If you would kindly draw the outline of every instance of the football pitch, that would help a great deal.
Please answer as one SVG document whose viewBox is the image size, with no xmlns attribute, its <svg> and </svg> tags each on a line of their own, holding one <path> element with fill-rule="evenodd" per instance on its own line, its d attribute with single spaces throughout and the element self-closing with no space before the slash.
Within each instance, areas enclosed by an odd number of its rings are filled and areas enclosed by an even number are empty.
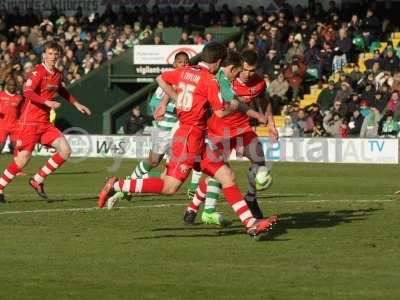
<svg viewBox="0 0 400 300">
<path fill-rule="evenodd" d="M 400 200 L 391 199 L 391 194 L 400 188 L 400 168 L 393 166 L 275 163 L 273 169 L 274 186 L 259 195 L 260 204 L 266 214 L 277 213 L 281 219 L 273 234 L 268 240 L 256 241 L 247 236 L 225 201 L 221 201 L 218 210 L 236 221 L 232 226 L 224 229 L 203 225 L 183 226 L 182 218 L 187 199 L 185 185 L 178 195 L 165 197 L 148 195 L 121 202 L 119 209 L 109 211 L 95 209 L 97 195 L 114 161 L 106 159 L 88 159 L 79 163 L 67 163 L 47 180 L 46 187 L 50 201 L 40 200 L 27 184 L 29 178 L 44 162 L 46 158 L 34 158 L 26 170 L 28 177 L 19 177 L 6 189 L 8 203 L 0 206 L 0 299 L 347 299 L 400 299 Z M 247 163 L 234 163 L 233 166 L 243 192 L 246 186 Z M 115 174 L 121 176 L 128 175 L 137 161 L 125 160 Z M 0 162 L 2 170 L 12 157 L 1 155 Z"/>
</svg>

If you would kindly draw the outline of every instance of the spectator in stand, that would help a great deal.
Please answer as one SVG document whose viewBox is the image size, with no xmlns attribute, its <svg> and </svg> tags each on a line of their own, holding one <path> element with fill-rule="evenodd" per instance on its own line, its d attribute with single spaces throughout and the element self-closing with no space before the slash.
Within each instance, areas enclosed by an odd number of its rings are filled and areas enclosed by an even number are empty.
<svg viewBox="0 0 400 300">
<path fill-rule="evenodd" d="M 353 91 L 350 85 L 347 81 L 342 81 L 340 85 L 340 88 L 337 93 L 335 99 L 335 101 L 338 101 L 344 104 L 348 102 L 353 92 Z"/>
<path fill-rule="evenodd" d="M 318 128 L 318 130 L 321 130 L 323 126 L 323 117 L 320 110 L 319 106 L 316 104 L 312 104 L 307 108 L 307 112 L 309 116 L 312 120 L 315 126 L 315 128 Z"/>
<path fill-rule="evenodd" d="M 306 71 L 307 67 L 304 62 L 302 56 L 300 57 L 294 57 L 292 61 L 292 64 L 287 66 L 284 70 L 284 74 L 287 81 L 288 81 L 292 91 L 292 99 L 296 101 L 299 97 L 302 92 L 302 85 Z"/>
<path fill-rule="evenodd" d="M 320 109 L 323 113 L 331 108 L 335 100 L 337 92 L 338 91 L 333 81 L 329 81 L 328 87 L 323 89 L 319 95 L 317 101 L 318 106 L 319 104 Z"/>
<path fill-rule="evenodd" d="M 381 22 L 375 14 L 372 8 L 368 8 L 367 10 L 366 17 L 363 19 L 362 24 L 362 33 L 367 44 L 368 45 L 373 41 L 378 39 L 380 35 L 381 30 L 382 30 L 381 26 Z"/>
<path fill-rule="evenodd" d="M 280 110 L 280 106 L 281 107 L 288 102 L 287 94 L 289 89 L 289 84 L 285 78 L 283 73 L 279 73 L 279 74 L 276 79 L 271 82 L 268 88 L 270 100 L 271 100 L 272 108 L 274 114 L 279 114 Z"/>
<path fill-rule="evenodd" d="M 341 118 L 345 118 L 347 113 L 347 109 L 345 105 L 341 101 L 335 100 L 335 101 L 333 105 L 330 110 L 331 114 L 333 115 L 337 115 Z"/>
<path fill-rule="evenodd" d="M 154 35 L 153 44 L 156 45 L 163 45 L 165 44 L 163 40 L 162 39 L 162 35 L 160 34 L 156 34 Z"/>
<path fill-rule="evenodd" d="M 279 136 L 282 137 L 293 137 L 298 136 L 298 131 L 293 124 L 292 119 L 290 116 L 285 116 L 284 119 L 284 126 L 280 128 L 279 129 Z"/>
<path fill-rule="evenodd" d="M 151 118 L 145 115 L 143 115 L 141 111 L 139 106 L 134 106 L 129 117 L 125 124 L 124 131 L 127 134 L 142 134 L 145 127 L 146 126 L 151 126 Z"/>
<path fill-rule="evenodd" d="M 298 37 L 293 40 L 293 44 L 288 50 L 285 57 L 284 62 L 286 64 L 292 64 L 293 62 L 293 58 L 296 57 L 303 57 L 304 53 L 304 48 L 301 44 L 300 37 L 299 39 Z"/>
<path fill-rule="evenodd" d="M 332 63 L 332 69 L 333 73 L 337 73 L 342 71 L 345 66 L 346 68 L 347 63 L 347 59 L 345 54 L 338 48 L 335 48 L 335 52 Z"/>
<path fill-rule="evenodd" d="M 309 70 L 310 69 L 316 69 L 318 73 L 318 78 L 322 80 L 322 72 L 321 55 L 319 47 L 317 46 L 317 42 L 315 38 L 310 38 L 308 47 L 306 49 L 304 53 L 305 62 L 307 65 Z"/>
<path fill-rule="evenodd" d="M 280 68 L 280 60 L 277 53 L 276 49 L 270 48 L 272 49 L 269 49 L 265 58 L 263 61 L 262 68 L 262 73 L 270 76 L 270 78 L 275 78 L 275 72 L 279 70 Z"/>
<path fill-rule="evenodd" d="M 394 138 L 397 137 L 398 134 L 400 129 L 398 123 L 393 117 L 393 113 L 392 111 L 388 111 L 383 120 L 382 129 L 382 135 L 385 137 L 390 137 Z"/>
<path fill-rule="evenodd" d="M 353 68 L 351 72 L 348 77 L 351 82 L 351 86 L 354 88 L 352 89 L 356 88 L 359 82 L 362 78 L 363 77 L 363 73 L 360 70 L 358 65 L 354 64 L 352 64 L 352 68 Z"/>
<path fill-rule="evenodd" d="M 230 41 L 228 44 L 228 50 L 229 52 L 233 52 L 237 53 L 239 52 L 237 46 L 236 42 L 234 41 Z M 201 44 L 204 42 L 202 41 L 200 44 Z"/>
<path fill-rule="evenodd" d="M 271 27 L 269 33 L 269 38 L 266 40 L 265 45 L 265 50 L 263 50 L 267 52 L 272 49 L 273 49 L 277 51 L 280 54 L 282 51 L 283 46 L 279 35 L 279 30 L 278 28 L 274 26 L 275 27 Z"/>
<path fill-rule="evenodd" d="M 380 51 L 375 49 L 373 58 L 369 59 L 365 61 L 365 65 L 368 70 L 372 70 L 373 65 L 376 63 L 378 63 L 380 65 L 382 64 L 382 60 L 380 55 Z"/>
<path fill-rule="evenodd" d="M 194 44 L 194 40 L 190 37 L 188 32 L 184 31 L 181 33 L 181 37 L 179 43 L 179 44 L 188 45 L 190 45 Z"/>
<path fill-rule="evenodd" d="M 388 103 L 386 109 L 389 111 L 394 112 L 398 109 L 400 101 L 399 95 L 399 91 L 393 91 L 391 98 Z"/>
<path fill-rule="evenodd" d="M 380 91 L 379 91 L 374 95 L 374 99 L 371 104 L 371 105 L 375 107 L 379 110 L 380 114 L 381 112 L 382 114 L 387 106 L 388 102 L 389 99 L 383 96 L 385 95 Z"/>
<path fill-rule="evenodd" d="M 388 49 L 382 60 L 382 69 L 391 73 L 392 75 L 400 70 L 400 61 L 398 57 L 397 57 L 392 49 Z"/>
<path fill-rule="evenodd" d="M 352 114 L 349 124 L 348 123 L 349 129 L 349 136 L 352 137 L 359 137 L 364 119 L 363 115 L 358 111 L 360 110 L 355 110 Z"/>
<path fill-rule="evenodd" d="M 341 136 L 340 130 L 342 123 L 342 118 L 336 113 L 328 112 L 325 116 L 323 122 L 323 126 L 328 136 L 336 137 L 337 138 Z"/>
<path fill-rule="evenodd" d="M 353 92 L 350 97 L 350 99 L 348 103 L 346 103 L 347 109 L 347 117 L 345 118 L 349 119 L 353 116 L 353 112 L 357 110 L 359 110 L 360 104 L 360 96 L 358 93 L 354 92 Z"/>
<path fill-rule="evenodd" d="M 204 45 L 206 45 L 214 41 L 214 38 L 212 34 L 210 33 L 206 33 L 205 36 Z"/>
<path fill-rule="evenodd" d="M 325 80 L 329 77 L 332 72 L 332 65 L 334 54 L 332 50 L 331 44 L 325 41 L 324 40 L 322 49 L 320 51 L 321 56 L 322 76 Z"/>
<path fill-rule="evenodd" d="M 361 138 L 374 138 L 378 137 L 378 133 L 380 118 L 381 120 L 381 115 L 376 107 L 373 106 L 368 109 L 368 112 L 364 119 L 361 130 L 360 135 Z"/>
<path fill-rule="evenodd" d="M 345 55 L 347 60 L 349 60 L 351 57 L 352 41 L 350 37 L 348 37 L 347 28 L 342 28 L 339 30 L 339 34 L 338 37 L 335 41 L 335 47 L 339 48 L 340 51 Z"/>
<path fill-rule="evenodd" d="M 300 109 L 297 114 L 297 116 L 294 124 L 295 128 L 297 128 L 299 135 L 300 136 L 311 135 L 311 134 L 314 130 L 315 125 L 311 117 L 307 116 L 304 110 L 305 109 Z"/>
</svg>

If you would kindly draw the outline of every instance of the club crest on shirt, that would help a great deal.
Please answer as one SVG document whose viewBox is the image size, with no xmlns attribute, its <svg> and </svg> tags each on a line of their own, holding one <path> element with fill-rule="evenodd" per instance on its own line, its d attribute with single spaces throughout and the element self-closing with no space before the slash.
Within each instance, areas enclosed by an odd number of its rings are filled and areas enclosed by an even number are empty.
<svg viewBox="0 0 400 300">
<path fill-rule="evenodd" d="M 182 164 L 179 166 L 179 170 L 181 174 L 182 173 L 185 174 L 189 172 L 190 169 L 188 165 L 184 164 Z"/>
</svg>

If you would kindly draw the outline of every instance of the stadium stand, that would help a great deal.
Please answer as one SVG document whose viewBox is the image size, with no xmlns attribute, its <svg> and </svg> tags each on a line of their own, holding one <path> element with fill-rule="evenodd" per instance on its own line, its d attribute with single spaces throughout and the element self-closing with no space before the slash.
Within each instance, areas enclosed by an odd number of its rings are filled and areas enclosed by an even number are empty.
<svg viewBox="0 0 400 300">
<path fill-rule="evenodd" d="M 290 117 L 293 136 L 332 136 L 336 137 L 359 136 L 365 137 L 382 136 L 397 136 L 399 126 L 394 126 L 400 119 L 400 109 L 397 92 L 400 88 L 400 33 L 392 11 L 381 3 L 374 3 L 368 8 L 345 2 L 340 9 L 332 0 L 326 10 L 319 4 L 311 0 L 308 7 L 284 5 L 274 13 L 263 8 L 249 6 L 232 9 L 225 5 L 217 11 L 212 5 L 206 10 L 196 5 L 190 8 L 161 8 L 156 6 L 149 10 L 146 6 L 129 9 L 121 6 L 117 13 L 111 6 L 102 14 L 83 15 L 79 10 L 72 16 L 67 16 L 55 9 L 47 16 L 41 16 L 29 10 L 22 16 L 17 9 L 6 11 L 2 7 L 0 17 L 0 86 L 9 74 L 14 75 L 21 89 L 27 73 L 40 61 L 41 45 L 48 40 L 57 40 L 65 50 L 60 65 L 64 72 L 65 81 L 69 84 L 79 83 L 83 77 L 99 69 L 104 62 L 110 61 L 138 44 L 167 44 L 186 43 L 203 44 L 213 40 L 223 40 L 237 32 L 243 32 L 241 40 L 228 43 L 230 51 L 239 51 L 250 48 L 259 52 L 262 67 L 258 71 L 264 75 L 274 107 L 278 127 L 286 128 Z M 266 128 L 261 127 L 256 130 L 261 135 L 268 135 Z M 112 74 L 114 82 L 127 80 Z M 278 73 L 284 74 L 284 81 L 277 81 Z M 282 89 L 287 81 L 289 86 L 287 90 Z M 342 106 L 339 110 L 335 108 L 335 104 Z M 285 92 L 278 95 L 274 91 Z M 104 106 L 104 110 L 111 106 Z"/>
</svg>

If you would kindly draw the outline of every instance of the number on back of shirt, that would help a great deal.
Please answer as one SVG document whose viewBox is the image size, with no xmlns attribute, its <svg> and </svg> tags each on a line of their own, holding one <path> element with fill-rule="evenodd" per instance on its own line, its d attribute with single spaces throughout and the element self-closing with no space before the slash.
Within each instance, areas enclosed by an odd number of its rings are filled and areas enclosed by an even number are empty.
<svg viewBox="0 0 400 300">
<path fill-rule="evenodd" d="M 182 83 L 182 81 L 179 85 L 180 92 L 179 92 L 176 103 L 176 108 L 181 110 L 184 111 L 190 111 L 192 107 L 193 101 L 193 93 L 195 89 L 195 86 L 190 84 Z"/>
</svg>

